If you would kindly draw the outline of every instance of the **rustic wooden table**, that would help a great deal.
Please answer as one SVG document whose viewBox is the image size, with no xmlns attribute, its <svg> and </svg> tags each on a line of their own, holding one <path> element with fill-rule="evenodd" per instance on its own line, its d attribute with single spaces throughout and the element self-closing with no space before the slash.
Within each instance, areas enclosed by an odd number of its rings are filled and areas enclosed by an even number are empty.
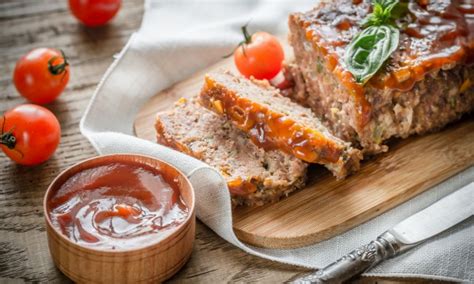
<svg viewBox="0 0 474 284">
<path fill-rule="evenodd" d="M 47 107 L 56 114 L 61 123 L 62 133 L 61 143 L 53 158 L 40 166 L 32 167 L 17 166 L 0 153 L 0 282 L 68 282 L 67 278 L 56 269 L 49 254 L 42 211 L 42 199 L 47 186 L 58 173 L 73 164 L 95 155 L 95 151 L 85 138 L 79 133 L 79 121 L 95 88 L 108 66 L 112 63 L 114 54 L 120 51 L 130 36 L 140 25 L 143 12 L 143 0 L 124 0 L 122 8 L 117 17 L 107 26 L 95 29 L 88 29 L 79 24 L 70 14 L 65 0 L 0 0 L 0 113 L 25 101 L 17 92 L 12 83 L 12 73 L 17 59 L 31 49 L 38 47 L 51 47 L 63 49 L 68 56 L 71 66 L 71 78 L 66 90 L 59 99 Z M 249 255 L 227 243 L 198 221 L 194 251 L 190 260 L 182 270 L 170 280 L 180 282 L 282 282 L 306 271 L 304 270 L 271 262 Z M 374 283 L 382 279 L 362 279 L 357 282 Z M 381 282 L 394 283 L 386 279 Z"/>
</svg>

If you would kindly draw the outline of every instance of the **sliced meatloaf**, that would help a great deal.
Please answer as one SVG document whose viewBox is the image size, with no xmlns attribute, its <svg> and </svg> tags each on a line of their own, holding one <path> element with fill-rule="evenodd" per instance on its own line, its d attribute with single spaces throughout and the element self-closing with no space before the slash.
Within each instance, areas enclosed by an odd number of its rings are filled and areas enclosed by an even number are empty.
<svg viewBox="0 0 474 284">
<path fill-rule="evenodd" d="M 294 50 L 297 67 L 291 70 L 298 73 L 299 84 L 303 84 L 306 92 L 293 92 L 293 99 L 311 107 L 333 134 L 345 140 L 361 146 L 369 153 L 385 151 L 384 141 L 392 137 L 406 137 L 415 133 L 419 134 L 438 129 L 474 109 L 474 5 L 468 1 L 457 0 L 445 1 L 410 1 L 407 14 L 401 21 L 402 28 L 398 48 L 391 56 L 386 64 L 364 85 L 357 83 L 345 64 L 344 57 L 347 47 L 356 34 L 360 32 L 362 20 L 371 12 L 371 1 L 336 0 L 322 2 L 314 9 L 305 13 L 295 13 L 290 15 L 289 22 L 290 33 L 289 40 Z"/>
<path fill-rule="evenodd" d="M 221 72 L 206 76 L 200 97 L 203 105 L 233 122 L 233 124 L 248 134 L 256 145 L 265 149 L 279 149 L 307 162 L 324 164 L 338 178 L 343 178 L 349 173 L 359 168 L 359 162 L 362 157 L 358 150 L 351 148 L 349 144 L 333 136 L 321 123 L 309 109 L 302 106 L 281 95 L 279 91 L 266 81 L 249 80 L 240 76 L 235 76 L 229 72 Z"/>
<path fill-rule="evenodd" d="M 205 162 L 219 171 L 227 181 L 233 204 L 253 206 L 276 201 L 293 191 L 304 186 L 307 164 L 292 156 L 279 151 L 270 151 L 266 152 L 252 143 L 244 133 L 234 127 L 231 123 L 200 106 L 197 102 L 181 99 L 171 110 L 157 114 L 156 121 L 157 138 L 158 142 L 190 155 Z"/>
</svg>

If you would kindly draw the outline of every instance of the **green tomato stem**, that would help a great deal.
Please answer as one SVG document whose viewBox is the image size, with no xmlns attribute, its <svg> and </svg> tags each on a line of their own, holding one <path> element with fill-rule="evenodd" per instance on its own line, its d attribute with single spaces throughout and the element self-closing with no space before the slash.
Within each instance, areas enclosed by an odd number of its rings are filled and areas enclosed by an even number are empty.
<svg viewBox="0 0 474 284">
<path fill-rule="evenodd" d="M 53 65 L 53 62 L 59 57 L 55 56 L 53 57 L 48 60 L 48 70 L 49 70 L 51 74 L 56 75 L 64 74 L 65 76 L 65 72 L 67 72 L 66 68 L 69 64 L 66 56 L 64 52 L 61 49 L 61 54 L 62 54 L 61 58 L 63 59 L 63 63 L 55 65 Z"/>
</svg>

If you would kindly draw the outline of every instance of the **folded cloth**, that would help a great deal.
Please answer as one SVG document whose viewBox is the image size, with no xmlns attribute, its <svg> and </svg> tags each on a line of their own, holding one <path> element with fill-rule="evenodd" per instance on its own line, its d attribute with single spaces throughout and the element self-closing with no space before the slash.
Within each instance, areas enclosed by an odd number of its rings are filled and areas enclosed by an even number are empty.
<svg viewBox="0 0 474 284">
<path fill-rule="evenodd" d="M 206 1 L 178 0 L 168 1 L 150 0 L 145 2 L 145 13 L 141 28 L 130 39 L 102 79 L 81 121 L 81 132 L 87 137 L 98 152 L 102 154 L 123 152 L 148 154 L 164 160 L 179 168 L 188 176 L 196 189 L 197 217 L 224 239 L 247 252 L 274 261 L 311 268 L 323 267 L 353 249 L 370 241 L 388 228 L 439 199 L 474 180 L 474 166 L 396 208 L 347 232 L 326 241 L 299 249 L 288 249 L 282 250 L 256 248 L 238 241 L 232 229 L 231 203 L 225 182 L 218 173 L 201 162 L 165 147 L 133 136 L 133 121 L 136 114 L 149 98 L 168 86 L 221 59 L 222 55 L 228 54 L 242 38 L 240 27 L 251 19 L 251 30 L 263 30 L 278 34 L 286 33 L 288 14 L 293 11 L 303 11 L 311 8 L 315 1 L 261 1 L 252 0 Z M 461 224 L 402 255 L 375 267 L 365 274 L 371 276 L 395 276 L 464 281 L 474 281 L 474 219 L 470 218 Z"/>
</svg>

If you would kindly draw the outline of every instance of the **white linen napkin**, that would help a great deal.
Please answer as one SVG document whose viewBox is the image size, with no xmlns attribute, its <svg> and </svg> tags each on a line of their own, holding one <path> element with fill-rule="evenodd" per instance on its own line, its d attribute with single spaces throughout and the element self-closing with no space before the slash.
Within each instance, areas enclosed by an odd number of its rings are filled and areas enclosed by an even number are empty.
<svg viewBox="0 0 474 284">
<path fill-rule="evenodd" d="M 326 241 L 299 249 L 263 249 L 250 246 L 239 241 L 233 232 L 230 200 L 225 183 L 218 173 L 201 162 L 165 147 L 134 137 L 132 128 L 135 115 L 147 100 L 161 90 L 191 75 L 195 72 L 221 59 L 222 55 L 229 53 L 242 37 L 239 27 L 251 20 L 251 30 L 261 30 L 283 34 L 287 28 L 287 15 L 293 11 L 304 11 L 315 5 L 314 1 L 261 1 L 249 0 L 208 1 L 175 0 L 171 1 L 149 0 L 145 2 L 145 13 L 141 28 L 132 37 L 103 77 L 81 121 L 81 131 L 100 154 L 124 152 L 152 155 L 173 164 L 187 174 L 196 189 L 197 217 L 220 236 L 246 252 L 275 261 L 311 268 L 321 268 L 353 249 L 372 240 L 378 235 L 395 224 L 439 199 L 474 180 L 474 166 L 396 208 L 347 232 Z M 371 276 L 400 276 L 461 281 L 474 281 L 474 217 L 400 256 L 385 262 L 364 274 Z"/>
</svg>

